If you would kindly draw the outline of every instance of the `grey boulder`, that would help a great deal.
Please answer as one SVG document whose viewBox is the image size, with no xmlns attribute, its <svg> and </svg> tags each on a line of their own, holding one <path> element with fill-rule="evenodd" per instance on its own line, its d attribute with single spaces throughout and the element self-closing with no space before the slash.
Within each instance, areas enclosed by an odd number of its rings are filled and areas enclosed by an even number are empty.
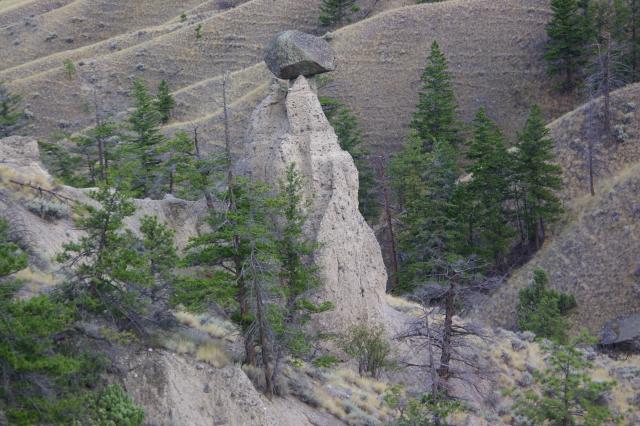
<svg viewBox="0 0 640 426">
<path fill-rule="evenodd" d="M 279 33 L 271 42 L 266 50 L 264 59 L 268 67 L 280 79 L 294 79 L 301 75 L 306 77 L 335 70 L 335 53 L 328 43 L 321 38 L 299 31 L 292 30 Z"/>
</svg>

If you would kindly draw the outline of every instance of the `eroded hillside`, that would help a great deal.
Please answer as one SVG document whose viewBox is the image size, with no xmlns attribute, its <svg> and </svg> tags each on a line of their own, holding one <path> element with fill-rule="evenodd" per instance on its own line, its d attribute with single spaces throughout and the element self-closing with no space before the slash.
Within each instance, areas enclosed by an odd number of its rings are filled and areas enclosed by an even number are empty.
<svg viewBox="0 0 640 426">
<path fill-rule="evenodd" d="M 74 132 L 91 125 L 94 90 L 100 97 L 100 110 L 116 115 L 123 110 L 133 78 L 139 77 L 152 84 L 166 78 L 178 101 L 177 115 L 166 131 L 198 129 L 205 142 L 216 143 L 222 140 L 221 112 L 222 76 L 229 71 L 229 102 L 232 107 L 233 136 L 236 141 L 242 139 L 250 112 L 264 95 L 271 77 L 262 63 L 262 48 L 280 30 L 291 29 L 320 33 L 327 30 L 318 26 L 319 0 L 309 0 L 305 2 L 252 0 L 245 2 L 206 2 L 199 5 L 181 6 L 188 18 L 182 23 L 175 7 L 159 7 L 153 14 L 141 6 L 143 2 L 133 2 L 127 19 L 135 20 L 137 28 L 119 24 L 104 32 L 98 31 L 83 45 L 64 42 L 64 28 L 74 32 L 74 25 L 63 25 L 57 38 L 48 43 L 42 30 L 34 30 L 33 37 L 16 45 L 9 43 L 8 59 L 0 75 L 14 91 L 24 94 L 26 104 L 35 118 L 26 131 L 38 137 L 48 137 L 57 132 Z M 338 69 L 322 93 L 344 100 L 360 119 L 367 143 L 379 149 L 399 145 L 406 133 L 410 114 L 416 103 L 419 77 L 431 42 L 438 40 L 449 57 L 461 110 L 466 121 L 482 105 L 512 137 L 521 125 L 531 104 L 540 103 L 551 117 L 567 109 L 570 100 L 552 93 L 541 56 L 541 46 L 545 39 L 544 27 L 549 15 L 546 0 L 526 1 L 453 0 L 442 3 L 415 5 L 405 1 L 363 2 L 361 16 L 366 18 L 331 33 L 329 38 L 338 55 Z M 64 22 L 83 13 L 72 8 L 89 7 L 82 2 L 74 3 L 49 11 L 45 8 L 35 17 L 46 22 Z M 63 66 L 65 60 L 73 60 L 78 74 L 68 78 Z M 3 15 L 8 21 L 17 19 L 7 10 Z M 196 38 L 196 28 L 202 24 L 202 38 Z M 94 22 L 95 18 L 86 15 L 87 22 Z M 90 8 L 99 10 L 100 2 Z"/>
</svg>

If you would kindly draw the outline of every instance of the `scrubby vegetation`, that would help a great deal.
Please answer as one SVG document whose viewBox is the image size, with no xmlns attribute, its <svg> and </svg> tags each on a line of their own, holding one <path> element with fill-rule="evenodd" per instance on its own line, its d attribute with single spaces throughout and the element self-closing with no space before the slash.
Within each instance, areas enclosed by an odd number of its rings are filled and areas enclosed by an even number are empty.
<svg viewBox="0 0 640 426">
<path fill-rule="evenodd" d="M 577 305 L 573 295 L 558 292 L 548 288 L 548 277 L 544 270 L 538 269 L 534 271 L 532 282 L 529 287 L 521 290 L 519 296 L 519 303 L 517 307 L 517 321 L 519 329 L 532 331 L 538 336 L 548 338 L 554 341 L 562 343 L 566 340 L 568 325 L 564 317 Z"/>
</svg>

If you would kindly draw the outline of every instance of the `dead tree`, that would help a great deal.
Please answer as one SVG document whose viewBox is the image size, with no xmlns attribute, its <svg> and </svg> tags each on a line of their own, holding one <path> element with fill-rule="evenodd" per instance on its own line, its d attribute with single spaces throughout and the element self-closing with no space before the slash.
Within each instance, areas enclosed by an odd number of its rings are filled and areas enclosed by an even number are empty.
<svg viewBox="0 0 640 426">
<path fill-rule="evenodd" d="M 399 287 L 399 271 L 396 238 L 394 230 L 392 211 L 390 197 L 390 192 L 385 170 L 384 158 L 381 156 L 377 158 L 378 178 L 382 185 L 383 201 L 383 205 L 386 225 L 390 247 L 391 265 L 391 289 L 393 290 Z"/>
<path fill-rule="evenodd" d="M 423 314 L 409 324 L 405 330 L 395 338 L 412 341 L 412 353 L 426 353 L 428 359 L 427 363 L 406 362 L 406 366 L 426 369 L 431 381 L 430 391 L 435 401 L 439 398 L 453 398 L 450 392 L 449 383 L 451 379 L 459 379 L 470 385 L 479 393 L 476 377 L 488 378 L 489 371 L 473 354 L 472 337 L 486 338 L 481 328 L 455 321 L 458 307 L 467 294 L 485 288 L 486 284 L 483 280 L 476 277 L 478 266 L 474 258 L 468 258 L 456 262 L 438 261 L 438 271 L 432 278 L 432 282 L 426 283 L 411 296 L 423 306 Z M 439 419 L 433 419 L 437 425 Z M 434 314 L 442 311 L 441 315 Z M 440 306 L 435 309 L 434 304 Z"/>
</svg>

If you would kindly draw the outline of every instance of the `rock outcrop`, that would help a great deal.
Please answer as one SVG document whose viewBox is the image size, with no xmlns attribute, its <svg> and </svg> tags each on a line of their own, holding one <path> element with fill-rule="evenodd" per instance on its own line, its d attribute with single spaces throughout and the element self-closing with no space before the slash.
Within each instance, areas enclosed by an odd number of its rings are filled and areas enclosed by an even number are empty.
<svg viewBox="0 0 640 426">
<path fill-rule="evenodd" d="M 601 344 L 606 345 L 626 345 L 640 351 L 640 314 L 639 314 L 622 317 L 606 322 L 601 333 Z"/>
<path fill-rule="evenodd" d="M 384 296 L 386 281 L 386 275 L 379 245 L 372 231 L 358 210 L 358 173 L 351 156 L 340 148 L 336 134 L 324 115 L 318 98 L 306 78 L 300 76 L 289 89 L 277 83 L 272 86 L 270 93 L 253 113 L 245 142 L 243 161 L 239 164 L 240 172 L 274 184 L 283 176 L 284 169 L 293 162 L 305 178 L 304 196 L 311 203 L 309 224 L 307 232 L 320 246 L 314 256 L 322 281 L 321 299 L 333 302 L 336 308 L 319 320 L 330 329 L 343 329 L 348 325 L 360 321 L 381 321 L 385 307 Z"/>
<path fill-rule="evenodd" d="M 286 31 L 279 33 L 272 41 L 265 52 L 265 61 L 269 69 L 278 77 L 284 79 L 294 79 L 300 76 L 310 76 L 335 70 L 335 53 L 326 41 L 321 38 L 299 31 Z"/>
</svg>

